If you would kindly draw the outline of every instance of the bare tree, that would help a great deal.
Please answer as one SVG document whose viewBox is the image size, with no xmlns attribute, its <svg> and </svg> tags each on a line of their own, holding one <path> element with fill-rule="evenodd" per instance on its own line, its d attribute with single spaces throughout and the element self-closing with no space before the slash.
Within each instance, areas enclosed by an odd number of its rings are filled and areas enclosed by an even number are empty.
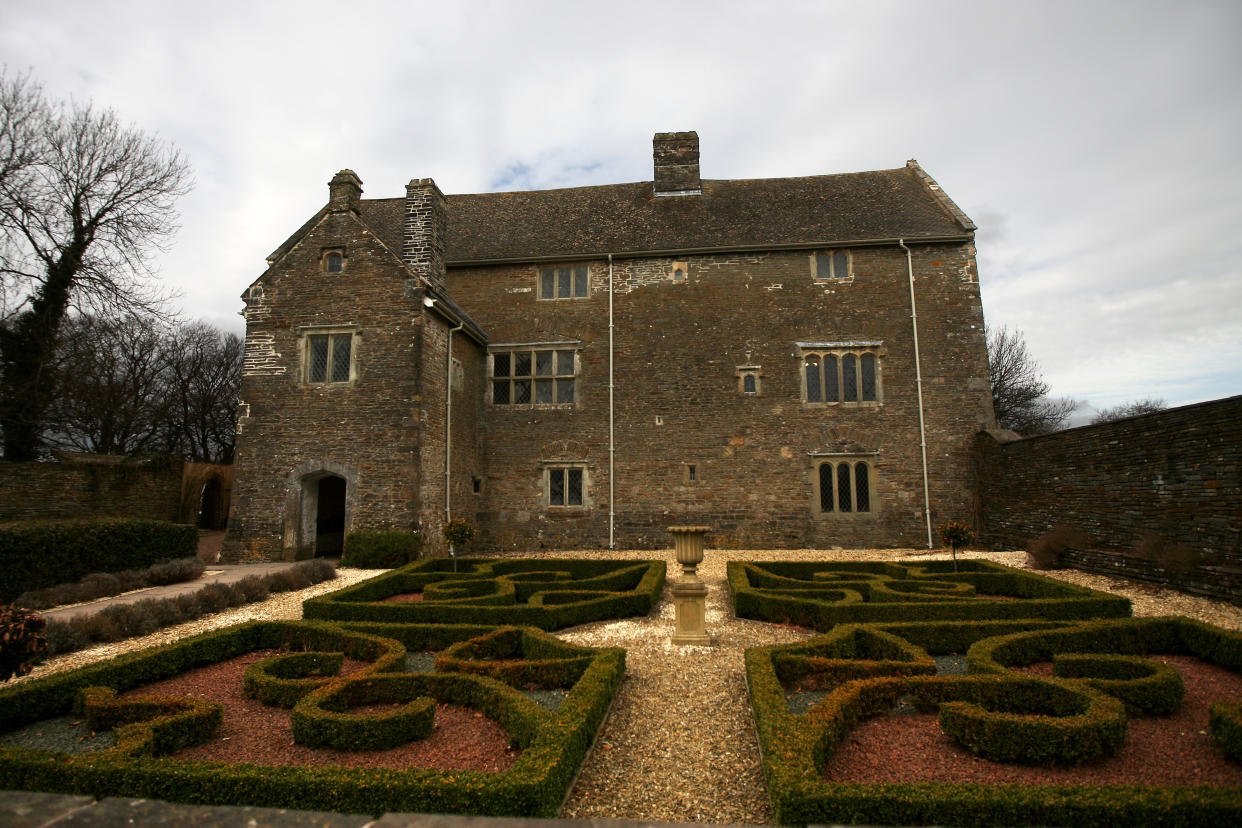
<svg viewBox="0 0 1242 828">
<path fill-rule="evenodd" d="M 165 453 L 205 462 L 231 462 L 243 351 L 241 337 L 222 333 L 201 321 L 167 326 L 155 318 L 130 315 L 123 317 L 70 316 L 64 324 L 52 369 L 56 379 L 53 397 L 46 416 L 47 438 L 50 445 L 100 453 L 127 454 L 146 451 Z"/>
<path fill-rule="evenodd" d="M 13 110 L 0 116 L 7 129 L 0 151 L 11 143 L 10 155 L 17 159 L 0 180 L 0 227 L 3 231 L 3 277 L 8 299 L 0 325 L 0 422 L 6 459 L 33 459 L 39 448 L 52 388 L 49 364 L 71 303 L 90 310 L 152 311 L 160 300 L 149 284 L 149 257 L 176 229 L 175 199 L 189 190 L 189 168 L 177 150 L 133 127 L 121 124 L 113 111 L 46 101 L 40 89 L 24 76 L 11 81 L 0 74 L 0 104 Z"/>
<path fill-rule="evenodd" d="M 168 422 L 171 438 L 167 449 L 195 461 L 228 463 L 232 461 L 244 346 L 241 336 L 221 332 L 209 325 L 200 322 L 180 326 L 173 331 L 169 343 L 169 398 L 171 406 Z"/>
<path fill-rule="evenodd" d="M 1092 419 L 1091 424 L 1100 424 L 1112 422 L 1123 419 L 1164 410 L 1168 407 L 1167 403 L 1164 399 L 1150 398 L 1146 398 L 1135 401 L 1127 402 L 1112 408 L 1103 409 Z"/>
<path fill-rule="evenodd" d="M 986 330 L 989 371 L 995 415 L 1000 426 L 1026 436 L 1041 434 L 1059 430 L 1077 405 L 1074 400 L 1066 398 L 1048 398 L 1048 385 L 1043 381 L 1038 364 L 1029 353 L 1022 332 L 1004 327 Z"/>
<path fill-rule="evenodd" d="M 171 410 L 168 389 L 170 379 L 168 338 L 153 319 L 131 315 L 119 318 L 74 316 L 65 321 L 54 367 L 56 382 L 46 417 L 48 443 L 77 450 L 110 454 L 127 454 L 164 449 L 163 440 Z"/>
</svg>

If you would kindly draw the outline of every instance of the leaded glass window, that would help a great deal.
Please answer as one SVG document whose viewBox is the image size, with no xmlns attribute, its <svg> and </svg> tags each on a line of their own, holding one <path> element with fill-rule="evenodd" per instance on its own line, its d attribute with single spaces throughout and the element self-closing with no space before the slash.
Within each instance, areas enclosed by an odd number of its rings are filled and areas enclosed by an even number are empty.
<svg viewBox="0 0 1242 828">
<path fill-rule="evenodd" d="M 589 294 L 589 271 L 587 265 L 544 268 L 539 271 L 539 299 L 559 299 L 586 298 Z"/>
<path fill-rule="evenodd" d="M 492 354 L 492 404 L 497 405 L 567 405 L 575 403 L 575 353 L 573 349 L 531 348 L 518 350 L 496 352 Z"/>
<path fill-rule="evenodd" d="M 816 253 L 814 259 L 814 277 L 819 280 L 851 278 L 852 274 L 850 254 L 848 250 L 836 250 Z"/>
<path fill-rule="evenodd" d="M 834 352 L 813 352 L 804 354 L 804 401 L 811 403 L 874 403 L 880 401 L 879 360 L 876 352 L 859 350 L 842 350 Z"/>
<path fill-rule="evenodd" d="M 313 334 L 306 337 L 306 381 L 313 384 L 346 383 L 350 381 L 352 376 L 352 353 L 353 333 L 334 333 L 332 334 Z"/>
<path fill-rule="evenodd" d="M 850 515 L 872 513 L 872 485 L 870 465 L 866 460 L 841 459 L 821 462 L 817 470 L 818 494 L 818 509 L 820 513 Z"/>
<path fill-rule="evenodd" d="M 579 507 L 583 506 L 584 472 L 583 468 L 569 467 L 553 467 L 546 469 L 546 486 L 548 505 L 552 507 Z"/>
</svg>

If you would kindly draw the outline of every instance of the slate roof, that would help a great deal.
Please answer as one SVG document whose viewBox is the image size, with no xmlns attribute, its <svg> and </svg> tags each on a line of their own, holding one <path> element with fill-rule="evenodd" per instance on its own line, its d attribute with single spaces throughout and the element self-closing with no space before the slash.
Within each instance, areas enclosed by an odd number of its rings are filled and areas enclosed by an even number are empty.
<svg viewBox="0 0 1242 828">
<path fill-rule="evenodd" d="M 613 255 L 826 246 L 903 238 L 911 241 L 968 237 L 976 227 L 914 161 L 905 167 L 881 171 L 776 179 L 702 180 L 702 196 L 654 197 L 652 182 L 534 191 L 447 195 L 447 265 Z M 404 198 L 361 200 L 361 218 L 393 251 L 401 251 Z M 289 248 L 315 220 L 317 215 L 275 252 L 273 258 Z"/>
</svg>

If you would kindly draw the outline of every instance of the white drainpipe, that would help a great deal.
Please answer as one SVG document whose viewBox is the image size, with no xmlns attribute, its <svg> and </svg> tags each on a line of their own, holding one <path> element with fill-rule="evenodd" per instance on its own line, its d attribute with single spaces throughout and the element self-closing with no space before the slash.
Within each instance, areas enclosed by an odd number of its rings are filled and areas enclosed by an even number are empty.
<svg viewBox="0 0 1242 828">
<path fill-rule="evenodd" d="M 614 328 L 613 299 L 614 291 L 612 254 L 608 253 L 608 345 L 609 367 L 608 393 L 609 397 L 609 532 L 608 549 L 615 549 L 615 465 L 614 410 Z"/>
<path fill-rule="evenodd" d="M 452 519 L 451 508 L 451 452 L 452 438 L 451 434 L 452 418 L 452 349 L 453 333 L 461 330 L 464 326 L 464 321 L 448 331 L 446 366 L 446 414 L 445 437 L 446 442 L 444 479 L 445 483 L 445 523 Z"/>
<path fill-rule="evenodd" d="M 922 457 L 922 469 L 927 539 L 928 549 L 934 548 L 930 510 L 927 451 L 919 347 L 914 281 L 911 250 L 904 243 L 904 239 L 899 239 L 898 244 L 906 253 L 907 258 L 915 365 L 919 420 L 920 442 Z"/>
</svg>

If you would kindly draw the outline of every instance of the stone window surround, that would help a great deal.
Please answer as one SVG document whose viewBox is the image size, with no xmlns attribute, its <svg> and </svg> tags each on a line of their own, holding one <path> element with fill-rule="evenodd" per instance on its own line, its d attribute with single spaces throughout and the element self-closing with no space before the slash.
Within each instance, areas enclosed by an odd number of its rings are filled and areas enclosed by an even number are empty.
<svg viewBox="0 0 1242 828">
<path fill-rule="evenodd" d="M 318 387 L 350 387 L 357 381 L 357 370 L 358 348 L 361 337 L 360 327 L 354 323 L 344 325 L 320 326 L 302 326 L 297 329 L 298 337 L 298 349 L 301 361 L 300 379 L 303 385 Z M 310 381 L 311 359 L 311 337 L 341 335 L 351 335 L 349 380 L 345 381 L 326 381 L 314 382 Z M 333 349 L 329 346 L 329 361 L 331 358 Z M 328 375 L 331 376 L 331 363 L 329 362 Z"/>
<path fill-rule="evenodd" d="M 536 267 L 536 297 L 538 301 L 568 301 L 589 299 L 591 294 L 590 283 L 590 268 L 588 264 L 572 264 L 561 263 Z M 545 295 L 545 274 L 551 274 L 551 291 L 553 295 Z M 560 296 L 561 277 L 567 279 L 568 295 Z M 578 293 L 578 277 L 580 270 L 583 277 L 581 284 L 584 292 Z"/>
<path fill-rule="evenodd" d="M 738 392 L 748 396 L 758 396 L 762 395 L 762 375 L 761 366 L 757 365 L 741 365 L 736 367 L 737 385 Z M 746 385 L 747 376 L 753 378 L 754 390 L 747 390 Z"/>
<path fill-rule="evenodd" d="M 488 405 L 498 409 L 526 410 L 530 409 L 547 410 L 572 410 L 577 408 L 580 397 L 581 353 L 582 340 L 559 340 L 550 341 L 497 343 L 489 345 L 486 364 L 487 377 L 486 394 L 486 401 Z M 498 353 L 512 353 L 530 350 L 532 354 L 531 381 L 538 377 L 533 372 L 537 369 L 535 351 L 561 351 L 570 349 L 573 353 L 573 377 L 574 382 L 573 401 L 567 402 L 539 403 L 535 402 L 535 390 L 532 386 L 530 401 L 525 403 L 498 403 L 494 402 L 495 364 L 494 356 Z M 570 378 L 570 374 L 557 374 L 554 366 L 554 374 L 544 377 L 553 380 Z"/>
<path fill-rule="evenodd" d="M 811 484 L 810 506 L 812 515 L 817 519 L 834 520 L 873 520 L 879 516 L 879 501 L 877 495 L 877 465 L 878 451 L 862 452 L 835 452 L 813 451 L 807 453 L 811 460 L 810 480 Z M 867 468 L 868 498 L 868 510 L 861 512 L 853 509 L 847 513 L 836 509 L 838 500 L 836 467 L 844 463 L 850 467 L 852 505 L 857 503 L 857 468 L 860 463 L 865 463 Z M 829 511 L 822 510 L 821 487 L 821 468 L 826 465 L 831 467 L 830 478 L 834 488 L 832 498 L 833 508 Z"/>
<path fill-rule="evenodd" d="M 345 251 L 343 247 L 333 247 L 329 248 L 324 248 L 321 252 L 321 269 L 323 273 L 338 274 L 344 271 L 346 262 Z M 336 269 L 332 269 L 332 260 L 334 256 L 337 258 L 337 265 Z"/>
<path fill-rule="evenodd" d="M 849 340 L 845 341 L 800 341 L 796 343 L 801 401 L 804 406 L 880 407 L 883 403 L 882 364 L 886 351 L 881 340 Z M 806 361 L 809 356 L 835 356 L 838 362 L 839 376 L 841 369 L 841 358 L 846 355 L 860 357 L 868 352 L 875 357 L 875 400 L 861 400 L 862 390 L 861 365 L 858 369 L 857 384 L 860 400 L 846 400 L 842 399 L 814 401 L 808 400 Z M 838 397 L 844 394 L 843 383 L 838 383 Z"/>
<path fill-rule="evenodd" d="M 844 281 L 853 279 L 852 254 L 849 249 L 839 248 L 831 248 L 814 251 L 810 256 L 810 270 L 812 277 L 815 281 Z M 836 254 L 844 255 L 846 273 L 842 275 L 836 272 L 840 260 Z"/>
<path fill-rule="evenodd" d="M 556 461 L 540 461 L 540 496 L 541 506 L 551 511 L 581 511 L 591 508 L 588 501 L 589 477 L 588 464 L 584 461 L 572 461 L 554 460 Z M 564 486 L 563 495 L 565 502 L 557 505 L 552 502 L 552 488 L 553 476 L 558 473 L 563 474 Z M 570 471 L 580 472 L 580 489 L 577 493 L 580 503 L 569 503 L 571 493 L 570 488 Z"/>
</svg>

